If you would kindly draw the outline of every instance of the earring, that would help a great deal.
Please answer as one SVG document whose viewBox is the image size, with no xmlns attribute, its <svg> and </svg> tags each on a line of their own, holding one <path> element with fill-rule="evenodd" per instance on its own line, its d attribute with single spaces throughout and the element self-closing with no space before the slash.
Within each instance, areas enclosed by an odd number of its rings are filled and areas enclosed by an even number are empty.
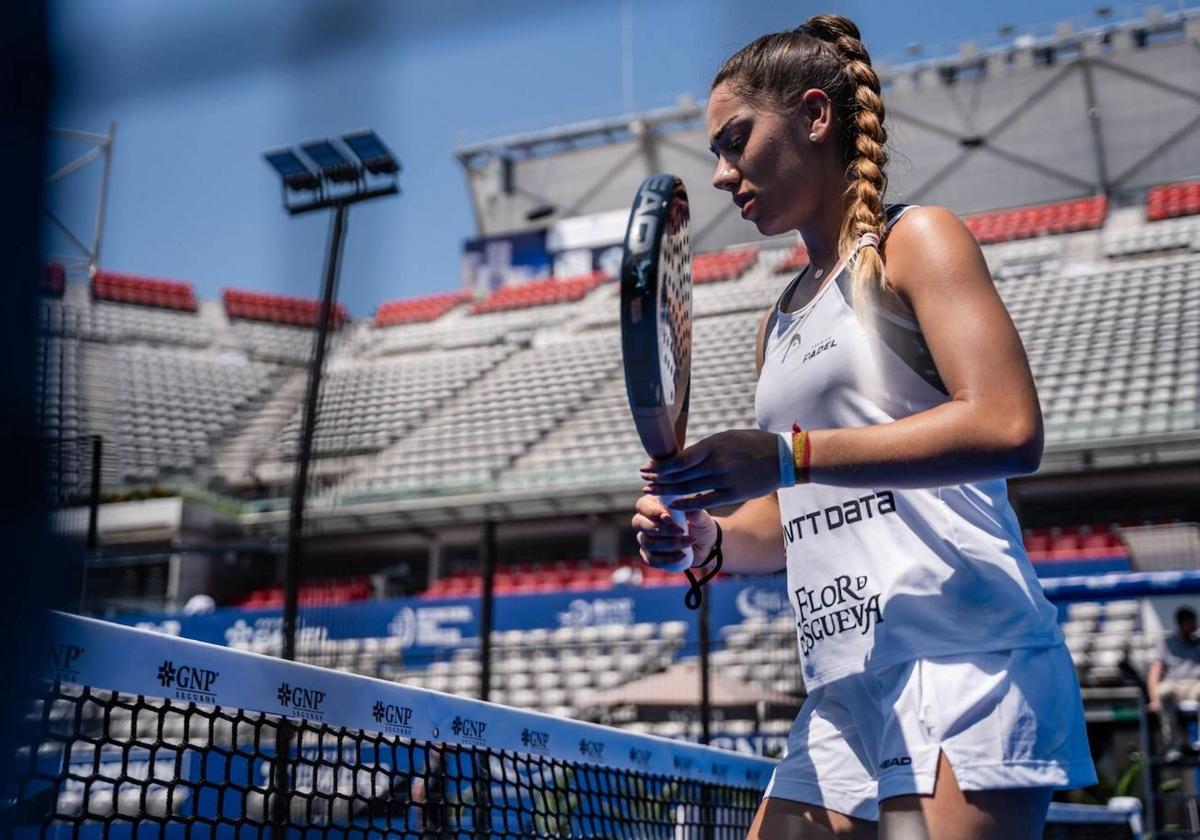
<svg viewBox="0 0 1200 840">
<path fill-rule="evenodd" d="M 817 137 L 818 136 L 814 133 L 810 133 L 809 137 L 810 141 L 816 141 Z"/>
</svg>

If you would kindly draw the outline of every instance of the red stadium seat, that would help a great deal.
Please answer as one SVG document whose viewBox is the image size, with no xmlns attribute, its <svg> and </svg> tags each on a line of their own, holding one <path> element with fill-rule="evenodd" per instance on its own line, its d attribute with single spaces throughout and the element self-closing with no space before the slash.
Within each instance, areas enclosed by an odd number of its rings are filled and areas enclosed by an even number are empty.
<svg viewBox="0 0 1200 840">
<path fill-rule="evenodd" d="M 129 274 L 97 269 L 93 273 L 91 279 L 91 291 L 93 299 L 191 312 L 198 311 L 198 302 L 190 283 L 156 279 Z"/>
<path fill-rule="evenodd" d="M 50 263 L 42 266 L 41 289 L 43 294 L 51 295 L 55 298 L 61 298 L 67 287 L 67 274 L 66 269 L 62 268 L 62 263 Z"/>
<path fill-rule="evenodd" d="M 471 305 L 472 314 L 480 314 L 574 301 L 581 299 L 590 291 L 608 279 L 608 275 L 601 271 L 596 271 L 577 277 L 560 279 L 550 278 L 501 287 L 483 300 Z"/>
<path fill-rule="evenodd" d="M 753 248 L 696 255 L 692 262 L 692 275 L 694 283 L 699 284 L 735 279 L 743 274 L 757 260 L 758 250 Z"/>
<path fill-rule="evenodd" d="M 227 315 L 231 318 L 241 318 L 308 327 L 315 326 L 319 318 L 321 301 L 314 299 L 230 289 L 223 289 L 222 295 Z M 343 304 L 335 303 L 330 318 L 330 326 L 337 330 L 347 317 L 347 311 Z"/>
<path fill-rule="evenodd" d="M 965 217 L 964 222 L 982 245 L 990 243 L 1099 228 L 1103 223 L 1107 213 L 1108 201 L 1107 196 L 1093 196 L 1043 205 L 990 212 Z"/>
<path fill-rule="evenodd" d="M 1155 186 L 1147 192 L 1147 219 L 1151 221 L 1200 213 L 1200 181 L 1192 181 Z"/>
<path fill-rule="evenodd" d="M 374 326 L 382 327 L 429 321 L 435 320 L 469 299 L 469 294 L 465 292 L 452 292 L 409 299 L 388 301 L 381 304 L 375 315 Z"/>
</svg>

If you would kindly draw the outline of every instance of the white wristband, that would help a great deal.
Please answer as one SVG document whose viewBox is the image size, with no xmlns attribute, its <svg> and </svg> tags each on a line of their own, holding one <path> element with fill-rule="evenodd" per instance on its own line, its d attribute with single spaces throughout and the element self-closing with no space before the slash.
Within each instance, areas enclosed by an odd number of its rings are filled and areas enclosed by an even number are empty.
<svg viewBox="0 0 1200 840">
<path fill-rule="evenodd" d="M 792 432 L 778 433 L 779 441 L 780 487 L 793 487 L 796 483 L 795 465 L 792 444 Z"/>
</svg>

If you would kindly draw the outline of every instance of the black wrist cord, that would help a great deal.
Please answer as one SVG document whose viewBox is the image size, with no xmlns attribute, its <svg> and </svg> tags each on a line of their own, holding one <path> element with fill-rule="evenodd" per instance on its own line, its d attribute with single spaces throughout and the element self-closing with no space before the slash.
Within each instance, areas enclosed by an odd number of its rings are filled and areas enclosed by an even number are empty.
<svg viewBox="0 0 1200 840">
<path fill-rule="evenodd" d="M 723 561 L 722 545 L 723 537 L 723 531 L 719 523 L 714 520 L 717 533 L 716 540 L 702 563 L 685 571 L 691 586 L 685 596 L 685 605 L 692 610 L 697 610 L 701 605 L 703 597 L 702 587 L 720 572 Z M 706 569 L 710 563 L 713 564 L 711 569 L 706 570 L 698 580 L 693 573 L 693 569 Z"/>
</svg>

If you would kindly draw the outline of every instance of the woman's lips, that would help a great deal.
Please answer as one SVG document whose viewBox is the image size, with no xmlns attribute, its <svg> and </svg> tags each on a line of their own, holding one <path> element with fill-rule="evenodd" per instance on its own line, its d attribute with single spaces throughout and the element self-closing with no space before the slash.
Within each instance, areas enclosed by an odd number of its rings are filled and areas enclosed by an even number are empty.
<svg viewBox="0 0 1200 840">
<path fill-rule="evenodd" d="M 755 204 L 755 198 L 751 197 L 741 208 L 741 215 L 743 219 L 748 219 L 751 211 Z"/>
</svg>

